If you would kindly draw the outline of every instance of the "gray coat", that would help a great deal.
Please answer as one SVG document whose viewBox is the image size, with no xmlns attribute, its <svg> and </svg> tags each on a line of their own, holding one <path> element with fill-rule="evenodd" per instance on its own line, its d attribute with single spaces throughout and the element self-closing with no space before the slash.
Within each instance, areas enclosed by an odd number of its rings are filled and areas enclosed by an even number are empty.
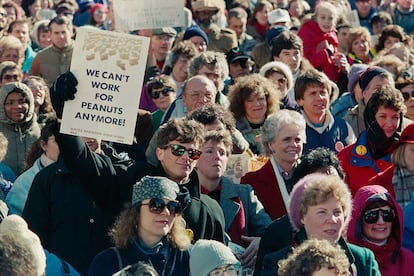
<svg viewBox="0 0 414 276">
<path fill-rule="evenodd" d="M 32 143 L 36 141 L 40 136 L 40 128 L 37 122 L 37 118 L 34 109 L 34 101 L 32 92 L 25 84 L 13 82 L 2 86 L 0 90 L 0 131 L 4 134 L 8 141 L 8 148 L 7 153 L 4 159 L 4 163 L 8 165 L 14 172 L 17 176 L 21 174 L 25 167 L 25 160 L 26 154 Z M 15 91 L 20 91 L 24 96 L 29 106 L 24 118 L 18 122 L 13 121 L 6 116 L 4 103 L 8 95 Z"/>
<path fill-rule="evenodd" d="M 234 201 L 233 199 L 239 197 L 243 205 L 245 213 L 245 218 L 246 226 L 244 235 L 249 236 L 261 237 L 267 226 L 272 222 L 270 217 L 265 211 L 263 206 L 254 193 L 253 188 L 247 184 L 235 184 L 225 177 L 221 177 L 221 188 L 220 205 L 223 211 L 225 220 L 225 231 L 227 232 L 229 228 L 240 209 L 240 204 Z"/>
</svg>

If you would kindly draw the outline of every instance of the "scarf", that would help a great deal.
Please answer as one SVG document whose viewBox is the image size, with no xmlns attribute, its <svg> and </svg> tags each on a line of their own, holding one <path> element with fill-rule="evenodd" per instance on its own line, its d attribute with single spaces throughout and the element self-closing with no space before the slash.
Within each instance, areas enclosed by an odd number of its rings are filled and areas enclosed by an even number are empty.
<svg viewBox="0 0 414 276">
<path fill-rule="evenodd" d="M 393 183 L 396 199 L 396 200 L 401 207 L 403 208 L 411 202 L 411 198 L 412 194 L 414 191 L 414 175 L 406 168 L 404 168 L 396 167 L 392 178 L 392 185 Z"/>
<path fill-rule="evenodd" d="M 375 118 L 375 115 L 370 107 L 369 101 L 364 111 L 364 120 L 367 133 L 368 147 L 372 155 L 375 160 L 379 159 L 389 153 L 389 149 L 393 143 L 399 140 L 399 136 L 398 132 L 401 128 L 402 119 L 402 114 L 400 114 L 400 124 L 396 132 L 389 138 L 385 134 L 381 127 L 378 124 Z"/>
</svg>

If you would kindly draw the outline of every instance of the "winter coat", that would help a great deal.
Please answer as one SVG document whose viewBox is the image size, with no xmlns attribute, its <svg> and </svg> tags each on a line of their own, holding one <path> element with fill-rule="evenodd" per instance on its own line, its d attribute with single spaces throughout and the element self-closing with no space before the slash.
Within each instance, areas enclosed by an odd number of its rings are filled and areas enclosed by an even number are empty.
<svg viewBox="0 0 414 276">
<path fill-rule="evenodd" d="M 184 210 L 182 215 L 187 224 L 187 230 L 190 234 L 194 242 L 200 239 L 213 239 L 221 242 L 225 242 L 225 221 L 222 209 L 216 201 L 207 195 L 201 194 L 197 172 L 192 171 L 188 182 L 184 184 L 180 184 L 188 189 L 191 200 L 189 201 L 188 205 Z M 167 177 L 165 172 L 161 165 L 159 165 L 154 175 Z"/>
<path fill-rule="evenodd" d="M 8 194 L 6 198 L 6 202 L 9 207 L 9 214 L 16 214 L 21 216 L 26 202 L 29 191 L 32 185 L 33 180 L 35 176 L 43 167 L 39 158 L 35 162 L 32 167 L 27 170 L 18 177 L 15 182 L 12 188 Z"/>
<path fill-rule="evenodd" d="M 341 68 L 337 66 L 333 63 L 333 58 L 336 53 L 337 55 L 338 41 L 335 29 L 328 32 L 323 32 L 318 25 L 314 20 L 309 20 L 302 25 L 298 32 L 298 36 L 302 39 L 303 43 L 303 51 L 304 55 L 311 63 L 315 68 L 324 72 L 328 77 L 331 81 L 337 82 L 341 71 Z M 323 41 L 326 41 L 333 46 L 333 53 L 325 49 L 318 51 L 316 48 L 318 44 Z"/>
<path fill-rule="evenodd" d="M 344 238 L 340 237 L 338 241 L 338 245 L 344 250 L 347 257 L 351 265 L 349 269 L 354 273 L 350 275 L 378 276 L 381 275 L 376 261 L 373 253 L 368 249 L 351 244 L 346 242 Z M 263 262 L 263 270 L 261 275 L 266 276 L 273 276 L 277 275 L 277 263 L 279 260 L 286 259 L 292 251 L 292 247 L 303 242 L 303 241 L 307 239 L 305 231 L 303 226 L 300 231 L 296 234 L 294 242 L 295 243 L 278 251 L 265 255 Z M 282 232 L 283 228 L 278 231 Z"/>
<path fill-rule="evenodd" d="M 356 143 L 348 146 L 338 153 L 338 157 L 345 176 L 344 182 L 348 184 L 348 185 L 353 196 L 360 187 L 367 185 L 368 181 L 379 173 L 384 171 L 392 165 L 389 153 L 379 159 L 374 159 L 369 150 L 366 132 L 365 130 L 358 138 Z"/>
<path fill-rule="evenodd" d="M 369 198 L 376 194 L 389 192 L 384 187 L 376 185 L 370 185 L 359 189 L 354 198 L 354 205 L 350 222 L 347 231 L 347 238 L 348 242 L 371 249 L 374 253 L 376 259 L 379 265 L 382 276 L 409 275 L 414 275 L 414 253 L 406 249 L 402 248 L 402 241 L 404 225 L 403 213 L 401 208 L 391 196 L 388 196 L 388 203 L 396 212 L 396 218 L 393 224 L 391 233 L 385 245 L 380 246 L 369 242 L 363 237 L 362 228 L 362 223 L 361 219 L 362 215 L 366 209 Z"/>
<path fill-rule="evenodd" d="M 29 107 L 24 119 L 19 122 L 15 122 L 9 119 L 6 115 L 4 104 L 7 97 L 14 90 L 8 91 L 11 85 L 4 85 L 0 90 L 0 114 L 0 132 L 2 132 L 8 140 L 8 150 L 3 162 L 11 168 L 17 176 L 21 174 L 25 167 L 25 161 L 26 153 L 29 149 L 32 143 L 36 141 L 40 136 L 40 128 L 37 122 L 37 117 L 34 111 L 34 101 L 32 92 L 27 86 L 21 83 L 14 83 L 19 90 L 21 91 L 28 102 Z"/>
<path fill-rule="evenodd" d="M 234 184 L 227 177 L 222 177 L 221 180 L 220 205 L 223 211 L 225 220 L 225 231 L 228 232 L 232 224 L 238 213 L 241 209 L 239 205 L 243 205 L 244 217 L 244 222 L 245 226 L 243 234 L 244 236 L 260 237 L 271 222 L 271 219 L 264 209 L 263 206 L 254 193 L 253 188 L 249 185 Z"/>
<path fill-rule="evenodd" d="M 241 179 L 240 183 L 249 184 L 253 187 L 253 189 L 259 200 L 263 205 L 266 211 L 270 216 L 272 220 L 279 218 L 287 213 L 287 211 L 283 199 L 271 161 L 269 160 L 262 168 L 254 172 L 249 172 L 244 175 Z"/>
<path fill-rule="evenodd" d="M 107 249 L 98 254 L 93 260 L 90 267 L 88 275 L 91 276 L 99 276 L 112 275 L 116 272 L 129 265 L 135 264 L 140 261 L 150 264 L 155 268 L 159 275 L 170 276 L 189 276 L 189 253 L 187 250 L 183 251 L 171 247 L 167 241 L 164 238 L 161 242 L 161 246 L 157 252 L 150 253 L 146 252 L 138 242 L 130 242 L 125 249 L 116 249 L 113 247 Z M 118 261 L 117 250 L 119 254 L 121 262 Z"/>
<path fill-rule="evenodd" d="M 91 151 L 81 137 L 60 134 L 55 137 L 60 149 L 60 156 L 58 161 L 41 170 L 34 178 L 22 216 L 27 222 L 30 229 L 38 235 L 44 248 L 60 257 L 69 263 L 81 274 L 85 275 L 92 259 L 96 254 L 111 245 L 107 234 L 115 219 L 123 208 L 124 203 L 131 202 L 132 186 L 141 176 L 135 173 L 135 166 L 131 160 L 123 161 L 119 160 L 115 154 L 102 155 Z M 140 165 L 139 169 L 145 171 L 144 165 Z"/>
</svg>

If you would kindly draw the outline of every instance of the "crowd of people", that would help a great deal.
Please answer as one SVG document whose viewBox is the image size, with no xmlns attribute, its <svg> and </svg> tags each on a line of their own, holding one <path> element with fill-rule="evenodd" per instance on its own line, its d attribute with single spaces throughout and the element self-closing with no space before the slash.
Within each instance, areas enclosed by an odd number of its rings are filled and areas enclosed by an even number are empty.
<svg viewBox="0 0 414 276">
<path fill-rule="evenodd" d="M 115 4 L 110 0 L 0 0 L 0 257 L 0 275 L 256 275 L 408 275 L 414 275 L 414 90 L 414 5 L 413 1 L 349 0 L 186 0 L 183 5 L 184 25 L 126 31 L 114 16 Z M 130 93 L 140 93 L 133 143 L 129 145 L 60 133 L 60 123 L 65 102 L 75 99 L 79 93 L 77 79 L 70 69 L 77 28 L 83 26 L 150 37 L 143 84 Z"/>
</svg>

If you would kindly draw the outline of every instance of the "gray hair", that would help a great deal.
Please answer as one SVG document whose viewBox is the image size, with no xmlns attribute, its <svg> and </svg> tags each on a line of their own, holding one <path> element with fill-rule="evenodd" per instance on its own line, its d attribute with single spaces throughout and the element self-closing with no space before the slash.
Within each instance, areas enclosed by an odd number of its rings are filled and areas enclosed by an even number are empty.
<svg viewBox="0 0 414 276">
<path fill-rule="evenodd" d="M 268 116 L 265 121 L 262 127 L 261 132 L 261 138 L 265 154 L 270 156 L 272 152 L 268 145 L 271 142 L 275 140 L 278 135 L 281 128 L 286 125 L 293 125 L 297 126 L 301 133 L 301 138 L 306 144 L 306 122 L 304 118 L 301 114 L 296 111 L 284 109 L 276 112 Z"/>
<path fill-rule="evenodd" d="M 228 66 L 225 54 L 220 52 L 211 51 L 208 51 L 201 53 L 194 58 L 191 63 L 189 67 L 189 77 L 191 77 L 197 75 L 200 68 L 206 65 L 209 67 L 209 65 L 212 66 L 218 66 L 220 70 L 221 73 L 220 78 L 221 79 L 220 83 L 224 83 L 223 82 L 227 76 L 228 76 L 229 72 Z"/>
</svg>

